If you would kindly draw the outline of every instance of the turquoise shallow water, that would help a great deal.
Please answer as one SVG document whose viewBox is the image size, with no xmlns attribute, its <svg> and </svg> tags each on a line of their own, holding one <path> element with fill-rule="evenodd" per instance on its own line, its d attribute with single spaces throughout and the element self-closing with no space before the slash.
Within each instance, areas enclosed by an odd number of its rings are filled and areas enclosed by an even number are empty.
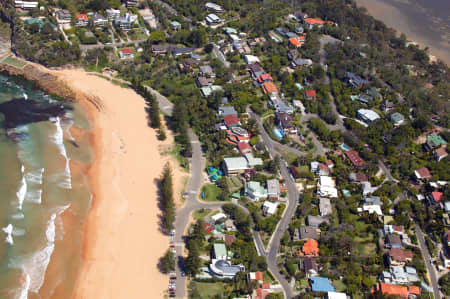
<svg viewBox="0 0 450 299">
<path fill-rule="evenodd" d="M 89 131 L 89 124 L 80 108 L 75 104 L 70 104 L 70 108 L 63 114 L 45 121 L 29 123 L 5 130 L 3 126 L 5 117 L 0 112 L 0 298 L 49 298 L 57 288 L 60 293 L 68 294 L 72 291 L 76 272 L 81 262 L 82 236 L 83 223 L 89 210 L 91 197 L 85 175 L 81 172 L 74 173 L 69 166 L 71 160 L 85 164 L 90 163 L 92 159 L 87 140 L 73 140 L 68 129 L 74 125 Z M 19 97 L 23 101 L 35 101 L 49 104 L 60 105 L 60 101 L 34 88 L 32 83 L 15 78 L 0 75 L 0 104 Z"/>
</svg>

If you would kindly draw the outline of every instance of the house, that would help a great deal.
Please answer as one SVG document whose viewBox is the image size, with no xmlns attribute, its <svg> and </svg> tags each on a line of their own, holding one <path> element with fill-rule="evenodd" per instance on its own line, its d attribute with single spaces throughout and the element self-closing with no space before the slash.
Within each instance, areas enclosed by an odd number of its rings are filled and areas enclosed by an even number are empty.
<svg viewBox="0 0 450 299">
<path fill-rule="evenodd" d="M 262 86 L 263 92 L 266 94 L 279 93 L 278 89 L 273 82 L 269 81 L 266 81 Z"/>
<path fill-rule="evenodd" d="M 380 282 L 377 286 L 374 287 L 374 291 L 378 291 L 385 295 L 391 296 L 398 297 L 402 299 L 407 299 L 409 295 L 408 288 L 407 286 L 396 285 L 392 284 L 384 283 Z"/>
<path fill-rule="evenodd" d="M 441 146 L 446 146 L 447 144 L 447 142 L 439 135 L 431 135 L 426 137 L 425 149 L 428 151 L 437 148 Z"/>
<path fill-rule="evenodd" d="M 209 65 L 203 65 L 199 67 L 199 74 L 203 76 L 208 77 L 215 78 L 216 76 L 216 75 L 213 70 L 211 66 Z"/>
<path fill-rule="evenodd" d="M 345 293 L 337 292 L 327 292 L 327 295 L 323 298 L 326 299 L 347 299 L 347 295 Z"/>
<path fill-rule="evenodd" d="M 248 280 L 251 281 L 255 281 L 261 284 L 262 284 L 264 280 L 263 279 L 263 273 L 261 272 L 250 272 L 248 275 Z"/>
<path fill-rule="evenodd" d="M 390 249 L 388 254 L 389 258 L 389 265 L 392 266 L 403 266 L 408 262 L 412 261 L 414 255 L 413 252 L 407 250 L 396 248 L 392 248 L 394 249 Z"/>
<path fill-rule="evenodd" d="M 179 64 L 180 71 L 189 71 L 193 69 L 193 67 L 194 67 L 200 64 L 200 61 L 198 61 L 192 58 L 188 58 L 184 60 L 182 64 Z M 162 52 L 161 54 L 163 54 Z"/>
<path fill-rule="evenodd" d="M 272 76 L 269 74 L 266 73 L 261 75 L 255 80 L 260 84 L 263 84 L 268 81 L 271 81 L 272 83 L 273 79 Z"/>
<path fill-rule="evenodd" d="M 216 259 L 226 260 L 228 258 L 226 246 L 224 243 L 214 243 L 213 248 L 213 258 Z"/>
<path fill-rule="evenodd" d="M 239 115 L 233 106 L 220 106 L 218 109 L 218 115 L 222 117 L 229 115 L 233 115 L 237 117 Z"/>
<path fill-rule="evenodd" d="M 253 152 L 252 151 L 252 147 L 246 142 L 239 142 L 238 144 L 238 148 L 241 153 L 241 154 L 245 155 L 245 154 Z"/>
<path fill-rule="evenodd" d="M 167 54 L 168 51 L 170 47 L 169 45 L 152 45 L 152 52 L 156 54 L 160 54 L 164 55 Z"/>
<path fill-rule="evenodd" d="M 293 123 L 294 118 L 290 114 L 280 112 L 282 113 L 276 113 L 276 123 L 282 135 L 295 134 L 297 134 L 297 128 Z"/>
<path fill-rule="evenodd" d="M 393 109 L 395 108 L 395 104 L 392 102 L 388 100 L 385 100 L 381 105 L 381 107 L 382 111 L 387 112 L 388 112 Z"/>
<path fill-rule="evenodd" d="M 316 93 L 316 91 L 314 90 L 305 90 L 305 98 L 311 100 L 315 100 L 317 96 Z"/>
<path fill-rule="evenodd" d="M 318 196 L 334 198 L 337 198 L 337 191 L 335 182 L 332 177 L 326 176 L 320 176 L 317 185 L 317 192 Z"/>
<path fill-rule="evenodd" d="M 248 65 L 253 64 L 260 63 L 260 59 L 256 56 L 252 55 L 245 55 L 244 58 L 245 63 Z"/>
<path fill-rule="evenodd" d="M 108 24 L 108 19 L 106 17 L 99 13 L 95 12 L 91 17 L 93 25 L 96 26 L 104 26 Z"/>
<path fill-rule="evenodd" d="M 310 226 L 301 226 L 295 233 L 294 235 L 298 234 L 296 239 L 299 241 L 302 240 L 311 239 L 318 240 L 319 238 L 319 234 L 320 230 L 316 227 Z"/>
<path fill-rule="evenodd" d="M 380 117 L 377 113 L 372 110 L 366 109 L 360 109 L 357 111 L 357 115 L 359 119 L 367 124 L 369 124 L 380 118 Z"/>
<path fill-rule="evenodd" d="M 329 223 L 329 220 L 326 218 L 321 216 L 317 216 L 309 215 L 307 217 L 307 221 L 308 225 L 312 227 L 316 227 L 316 228 L 320 226 L 320 224 L 325 223 Z"/>
<path fill-rule="evenodd" d="M 127 14 L 119 16 L 119 17 L 114 20 L 114 24 L 124 31 L 128 31 L 131 30 L 132 26 L 133 23 L 137 22 L 138 18 L 137 15 L 127 13 Z"/>
<path fill-rule="evenodd" d="M 258 201 L 263 198 L 267 198 L 267 190 L 263 187 L 262 187 L 260 183 L 255 181 L 250 181 L 245 184 L 245 193 L 248 198 L 253 201 Z"/>
<path fill-rule="evenodd" d="M 211 263 L 209 266 L 210 271 L 215 277 L 222 278 L 232 279 L 237 273 L 246 271 L 245 270 L 245 266 L 241 264 L 237 265 L 233 265 L 228 261 L 224 259 L 212 259 Z"/>
<path fill-rule="evenodd" d="M 119 57 L 122 59 L 129 59 L 134 57 L 133 52 L 134 51 L 130 48 L 125 48 L 120 50 L 119 51 Z"/>
<path fill-rule="evenodd" d="M 269 179 L 271 180 L 267 180 L 267 195 L 269 199 L 275 200 L 279 200 L 280 198 L 280 184 L 278 180 L 276 179 Z"/>
<path fill-rule="evenodd" d="M 211 218 L 214 222 L 215 223 L 220 222 L 222 220 L 227 218 L 227 217 L 224 213 L 220 212 L 216 214 L 211 217 Z"/>
<path fill-rule="evenodd" d="M 325 23 L 326 22 L 318 18 L 305 18 L 303 21 L 303 22 L 309 30 L 313 29 L 315 26 L 319 28 L 323 27 L 323 26 Z"/>
<path fill-rule="evenodd" d="M 384 204 L 381 200 L 379 196 L 367 196 L 369 197 L 365 197 L 363 201 L 364 204 L 372 205 L 376 205 L 381 206 Z"/>
<path fill-rule="evenodd" d="M 225 116 L 224 116 L 223 120 L 225 125 L 230 129 L 230 128 L 240 126 L 241 124 L 240 119 L 236 116 L 232 114 L 230 114 Z"/>
<path fill-rule="evenodd" d="M 303 246 L 302 247 L 302 251 L 305 256 L 309 256 L 314 257 L 319 256 L 319 248 L 318 243 L 316 240 L 312 239 L 307 239 Z"/>
<path fill-rule="evenodd" d="M 348 158 L 353 165 L 353 166 L 358 167 L 364 166 L 365 162 L 359 155 L 355 150 L 349 150 L 345 152 L 346 157 Z"/>
<path fill-rule="evenodd" d="M 176 47 L 172 48 L 171 52 L 174 57 L 176 57 L 184 55 L 191 55 L 195 49 L 193 48 L 183 48 Z"/>
<path fill-rule="evenodd" d="M 307 277 L 310 278 L 318 275 L 318 268 L 317 264 L 313 258 L 308 257 L 303 260 L 303 266 Z"/>
<path fill-rule="evenodd" d="M 351 86 L 355 87 L 360 88 L 364 85 L 368 84 L 369 83 L 368 81 L 353 73 L 349 72 L 346 73 L 346 78 Z"/>
<path fill-rule="evenodd" d="M 357 183 L 369 182 L 369 179 L 367 175 L 362 173 L 357 173 L 352 172 L 349 176 L 350 181 Z"/>
<path fill-rule="evenodd" d="M 369 96 L 371 95 L 363 94 L 361 94 L 357 96 L 353 96 L 349 97 L 353 100 L 356 100 L 360 102 L 361 103 L 366 104 L 366 105 L 373 101 L 373 97 Z"/>
<path fill-rule="evenodd" d="M 424 167 L 417 170 L 415 170 L 414 174 L 417 180 L 428 180 L 432 178 L 432 176 L 428 169 Z"/>
<path fill-rule="evenodd" d="M 299 57 L 299 53 L 297 49 L 291 49 L 287 51 L 289 52 L 288 53 L 287 55 L 289 60 L 292 61 L 298 58 Z"/>
<path fill-rule="evenodd" d="M 208 97 L 214 93 L 214 92 L 218 92 L 223 91 L 223 88 L 221 86 L 217 85 L 210 85 L 212 86 L 202 88 L 200 89 L 201 93 L 204 97 Z"/>
<path fill-rule="evenodd" d="M 140 1 L 141 0 L 126 0 L 126 6 L 129 7 L 137 7 Z"/>
<path fill-rule="evenodd" d="M 205 5 L 206 9 L 210 11 L 212 11 L 218 13 L 224 12 L 224 10 L 221 6 L 211 2 L 207 2 Z"/>
<path fill-rule="evenodd" d="M 333 286 L 330 282 L 328 278 L 316 277 L 311 277 L 311 290 L 314 292 L 334 292 L 335 290 Z"/>
<path fill-rule="evenodd" d="M 442 200 L 443 194 L 442 192 L 438 192 L 434 191 L 436 192 L 432 192 L 427 195 L 427 198 L 432 205 L 439 203 Z"/>
<path fill-rule="evenodd" d="M 223 165 L 223 169 L 226 175 L 229 176 L 235 175 L 243 173 L 247 170 L 251 169 L 247 160 L 245 157 L 234 157 L 230 158 L 224 158 Z"/>
<path fill-rule="evenodd" d="M 139 13 L 142 17 L 145 23 L 146 23 L 153 29 L 157 29 L 158 25 L 158 22 L 155 15 L 152 10 L 147 8 L 148 9 L 139 9 Z"/>
<path fill-rule="evenodd" d="M 445 148 L 441 147 L 433 151 L 433 154 L 437 162 L 441 162 L 440 161 L 448 156 L 448 153 L 447 153 Z"/>
<path fill-rule="evenodd" d="M 259 77 L 263 74 L 265 73 L 265 72 L 261 66 L 259 64 L 255 63 L 253 64 L 249 64 L 247 67 L 249 71 L 251 76 L 255 79 Z"/>
<path fill-rule="evenodd" d="M 119 9 L 115 9 L 109 8 L 111 9 L 106 9 L 107 18 L 110 20 L 114 20 L 118 18 L 119 18 L 121 13 Z"/>
<path fill-rule="evenodd" d="M 397 284 L 395 285 L 402 284 L 407 284 L 409 283 L 407 274 L 402 266 L 392 266 L 390 270 L 389 274 L 385 273 L 381 274 L 383 275 L 383 281 L 386 283 Z"/>
<path fill-rule="evenodd" d="M 262 208 L 263 210 L 263 215 L 266 216 L 270 216 L 274 215 L 278 206 L 278 202 L 265 201 Z"/>
<path fill-rule="evenodd" d="M 384 225 L 384 233 L 385 235 L 390 234 L 394 234 L 394 233 L 402 235 L 404 234 L 404 227 L 402 226 L 388 225 Z"/>
<path fill-rule="evenodd" d="M 218 15 L 212 14 L 208 14 L 205 19 L 207 24 L 210 25 L 216 25 L 222 22 L 222 19 L 217 16 Z"/>
<path fill-rule="evenodd" d="M 326 216 L 331 214 L 332 212 L 332 207 L 331 202 L 329 198 L 323 198 L 321 197 L 319 201 L 319 207 L 320 215 L 322 216 Z"/>
<path fill-rule="evenodd" d="M 405 117 L 401 114 L 397 112 L 394 112 L 390 117 L 391 122 L 395 125 L 393 126 L 398 126 L 404 123 L 405 119 Z"/>
<path fill-rule="evenodd" d="M 29 10 L 37 8 L 39 5 L 38 1 L 27 1 L 15 0 L 14 5 L 15 8 L 21 8 L 19 9 Z"/>
<path fill-rule="evenodd" d="M 59 9 L 61 10 L 57 10 L 54 15 L 59 25 L 68 26 L 71 22 L 71 14 L 68 10 L 64 9 Z"/>
<path fill-rule="evenodd" d="M 403 246 L 400 235 L 396 234 L 389 234 L 388 236 L 387 234 L 385 245 L 386 248 L 395 249 L 395 248 L 399 249 L 403 248 Z"/>
<path fill-rule="evenodd" d="M 178 30 L 181 29 L 182 25 L 177 21 L 173 21 L 169 23 L 170 28 L 174 30 Z"/>
<path fill-rule="evenodd" d="M 315 162 L 311 162 L 311 170 L 315 175 L 322 176 L 326 176 L 330 175 L 330 171 L 328 167 L 328 166 L 323 163 Z"/>
<path fill-rule="evenodd" d="M 293 68 L 301 68 L 305 66 L 309 66 L 313 64 L 312 60 L 311 59 L 295 58 L 291 63 L 291 64 Z"/>
<path fill-rule="evenodd" d="M 300 40 L 296 35 L 295 37 L 293 37 L 289 38 L 289 45 L 294 48 L 298 48 L 303 46 L 304 42 Z"/>
<path fill-rule="evenodd" d="M 269 95 L 269 101 L 268 103 L 275 108 L 276 113 L 281 113 L 292 114 L 294 113 L 294 109 L 283 101 L 278 93 L 274 92 L 270 94 Z"/>
<path fill-rule="evenodd" d="M 382 216 L 383 214 L 382 209 L 381 211 L 381 206 L 377 205 L 364 204 L 362 207 L 363 208 L 359 208 L 356 210 L 360 213 L 367 212 L 370 214 L 377 214 L 378 216 Z"/>
<path fill-rule="evenodd" d="M 201 88 L 207 87 L 211 86 L 214 82 L 214 80 L 213 78 L 209 78 L 201 76 L 200 76 L 196 78 L 196 82 L 198 87 Z"/>
<path fill-rule="evenodd" d="M 79 27 L 83 27 L 88 25 L 89 21 L 88 16 L 85 14 L 78 14 L 76 17 L 76 21 L 75 26 Z"/>
</svg>

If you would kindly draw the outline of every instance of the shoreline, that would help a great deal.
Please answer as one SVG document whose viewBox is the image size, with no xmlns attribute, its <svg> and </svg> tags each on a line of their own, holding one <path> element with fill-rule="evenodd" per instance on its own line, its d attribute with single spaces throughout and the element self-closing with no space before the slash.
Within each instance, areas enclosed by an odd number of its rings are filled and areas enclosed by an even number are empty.
<svg viewBox="0 0 450 299">
<path fill-rule="evenodd" d="M 450 65 L 450 45 L 444 41 L 446 40 L 437 41 L 435 37 L 428 36 L 424 33 L 418 31 L 416 27 L 421 25 L 413 21 L 411 16 L 392 4 L 382 0 L 355 0 L 357 6 L 366 8 L 368 14 L 378 20 L 382 21 L 387 26 L 394 29 L 398 35 L 404 33 L 407 39 L 417 43 L 422 48 L 428 47 L 429 49 L 428 53 L 434 56 L 448 65 Z"/>
<path fill-rule="evenodd" d="M 122 298 L 131 294 L 133 298 L 161 298 L 167 289 L 168 277 L 160 273 L 157 264 L 160 258 L 168 248 L 169 238 L 160 232 L 157 182 L 166 163 L 170 162 L 174 179 L 175 202 L 179 201 L 178 194 L 182 193 L 186 175 L 171 155 L 164 156 L 160 149 L 173 143 L 173 136 L 168 132 L 168 139 L 163 142 L 157 140 L 155 131 L 148 126 L 144 99 L 128 88 L 122 88 L 102 78 L 88 74 L 80 69 L 73 70 L 53 71 L 30 62 L 22 69 L 0 63 L 0 70 L 12 76 L 22 76 L 27 80 L 35 82 L 37 86 L 47 92 L 77 103 L 81 106 L 90 122 L 92 130 L 80 134 L 88 134 L 89 142 L 94 154 L 94 161 L 83 169 L 87 174 L 92 196 L 90 211 L 85 222 L 81 224 L 83 233 L 82 242 L 81 264 L 77 272 L 75 285 L 70 295 L 63 287 L 57 287 L 50 298 Z M 151 289 L 146 286 L 151 283 Z"/>
</svg>

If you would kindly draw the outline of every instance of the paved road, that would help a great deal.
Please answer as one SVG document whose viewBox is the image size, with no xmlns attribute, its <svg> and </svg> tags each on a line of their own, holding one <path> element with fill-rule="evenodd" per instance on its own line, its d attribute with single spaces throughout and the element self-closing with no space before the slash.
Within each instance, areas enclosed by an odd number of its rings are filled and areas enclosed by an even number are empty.
<svg viewBox="0 0 450 299">
<path fill-rule="evenodd" d="M 118 43 L 102 44 L 101 43 L 93 45 L 81 45 L 79 46 L 82 51 L 85 51 L 98 48 L 110 47 L 114 47 L 114 48 L 118 47 L 122 47 L 126 46 L 130 44 L 135 44 L 133 45 L 137 46 L 147 40 L 135 40 L 137 41 L 122 42 Z"/>
<path fill-rule="evenodd" d="M 438 299 L 442 298 L 439 289 L 437 274 L 434 265 L 429 261 L 431 261 L 431 257 L 429 253 L 428 249 L 426 245 L 423 233 L 420 228 L 419 224 L 415 225 L 416 234 L 421 251 L 428 271 L 431 283 L 431 285 L 433 289 L 434 299 Z"/>
</svg>

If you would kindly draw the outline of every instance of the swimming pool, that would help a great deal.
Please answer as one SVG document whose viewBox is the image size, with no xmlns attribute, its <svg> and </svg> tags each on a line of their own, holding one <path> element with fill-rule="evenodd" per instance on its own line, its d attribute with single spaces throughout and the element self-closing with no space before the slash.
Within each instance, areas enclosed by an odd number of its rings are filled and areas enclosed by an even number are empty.
<svg viewBox="0 0 450 299">
<path fill-rule="evenodd" d="M 340 146 L 344 151 L 347 151 L 351 149 L 347 146 L 348 145 L 343 144 Z"/>
<path fill-rule="evenodd" d="M 283 138 L 283 134 L 281 134 L 280 130 L 276 128 L 274 128 L 273 131 L 277 138 L 281 139 Z"/>
</svg>

